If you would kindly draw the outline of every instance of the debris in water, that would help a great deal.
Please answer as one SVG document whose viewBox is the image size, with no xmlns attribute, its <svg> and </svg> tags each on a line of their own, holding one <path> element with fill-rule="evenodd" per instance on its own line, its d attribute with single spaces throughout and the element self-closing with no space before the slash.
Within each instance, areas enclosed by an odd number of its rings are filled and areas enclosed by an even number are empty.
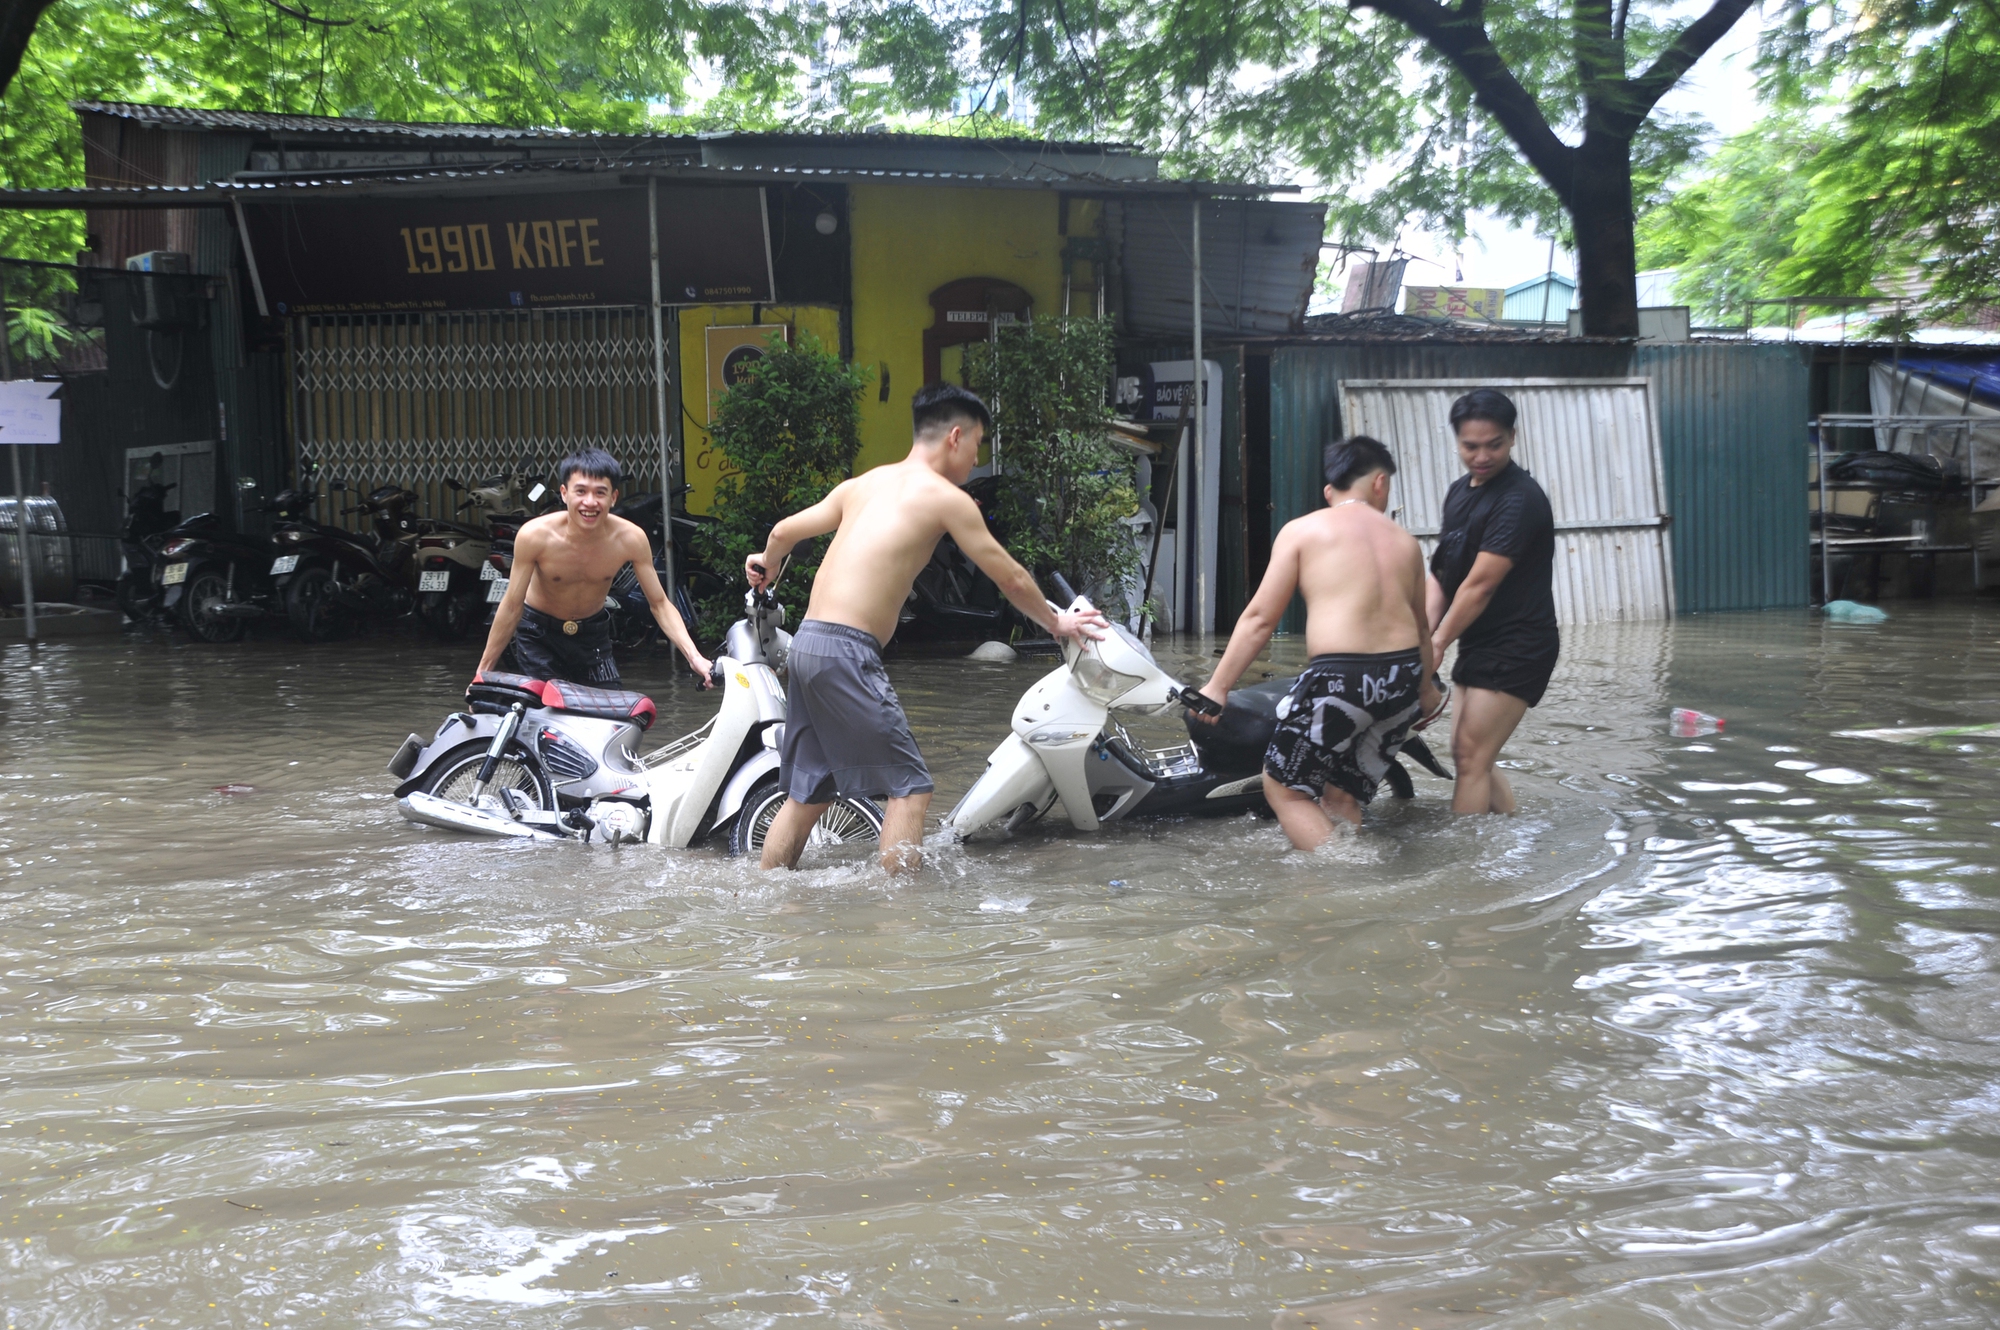
<svg viewBox="0 0 2000 1330">
<path fill-rule="evenodd" d="M 1854 623 L 1879 623 L 1887 621 L 1889 617 L 1886 612 L 1877 607 L 1843 599 L 1829 602 L 1823 607 L 1826 615 L 1830 621 Z"/>
<path fill-rule="evenodd" d="M 987 641 L 981 643 L 970 652 L 967 658 L 976 661 L 995 663 L 1011 663 L 1018 659 L 1018 652 L 1006 643 L 997 641 Z"/>
<path fill-rule="evenodd" d="M 215 792 L 226 796 L 243 796 L 255 793 L 255 787 L 250 785 L 232 783 L 213 787 Z"/>
<path fill-rule="evenodd" d="M 1675 708 L 1670 711 L 1670 732 L 1674 737 L 1693 738 L 1717 733 L 1727 724 L 1723 718 L 1686 708 Z"/>
<path fill-rule="evenodd" d="M 1835 737 L 1872 739 L 1896 743 L 1911 743 L 1934 738 L 2000 736 L 2000 722 L 1957 726 L 1931 726 L 1844 730 L 1834 732 Z"/>
</svg>

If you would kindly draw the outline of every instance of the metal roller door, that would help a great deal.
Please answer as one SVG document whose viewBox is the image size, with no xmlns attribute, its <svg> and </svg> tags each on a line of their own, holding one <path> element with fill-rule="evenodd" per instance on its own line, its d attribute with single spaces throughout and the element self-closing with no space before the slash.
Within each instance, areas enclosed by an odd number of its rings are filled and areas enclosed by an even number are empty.
<svg viewBox="0 0 2000 1330">
<path fill-rule="evenodd" d="M 523 311 L 298 317 L 291 323 L 292 421 L 297 458 L 320 464 L 322 480 L 342 479 L 359 488 L 395 483 L 417 490 L 426 512 L 449 513 L 454 499 L 441 483 L 447 475 L 470 484 L 476 477 L 522 465 L 551 468 L 565 455 L 587 445 L 606 449 L 626 467 L 628 493 L 659 490 L 660 449 L 653 335 L 648 311 L 636 306 Z"/>
<path fill-rule="evenodd" d="M 1451 402 L 1474 387 L 1496 388 L 1510 396 L 1519 410 L 1514 460 L 1531 472 L 1549 495 L 1558 533 L 1553 586 L 1558 617 L 1564 625 L 1665 618 L 1674 612 L 1671 550 L 1653 385 L 1650 378 L 1469 380 L 1341 380 L 1341 415 L 1350 433 L 1373 436 L 1389 446 L 1399 464 L 1392 501 L 1402 522 L 1431 554 L 1447 489 L 1463 472 L 1448 419 Z"/>
</svg>

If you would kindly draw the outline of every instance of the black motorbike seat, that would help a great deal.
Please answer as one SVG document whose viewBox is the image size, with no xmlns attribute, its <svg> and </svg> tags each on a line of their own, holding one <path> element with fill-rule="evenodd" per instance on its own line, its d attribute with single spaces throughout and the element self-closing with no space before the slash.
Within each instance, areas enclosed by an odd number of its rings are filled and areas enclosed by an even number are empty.
<svg viewBox="0 0 2000 1330">
<path fill-rule="evenodd" d="M 1189 714 L 1183 717 L 1190 738 L 1205 767 L 1213 771 L 1259 770 L 1277 724 L 1277 706 L 1296 682 L 1298 676 L 1288 676 L 1231 691 L 1223 716 L 1212 725 Z"/>
<path fill-rule="evenodd" d="M 656 706 L 649 697 L 639 692 L 591 687 L 558 680 L 543 682 L 542 695 L 546 707 L 569 714 L 613 721 L 637 723 L 643 730 L 650 728 L 656 717 Z"/>
</svg>

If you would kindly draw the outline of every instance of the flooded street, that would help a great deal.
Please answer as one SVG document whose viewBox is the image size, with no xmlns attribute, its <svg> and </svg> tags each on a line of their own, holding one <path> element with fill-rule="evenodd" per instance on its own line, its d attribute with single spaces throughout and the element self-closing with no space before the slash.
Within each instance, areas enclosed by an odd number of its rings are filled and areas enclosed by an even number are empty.
<svg viewBox="0 0 2000 1330">
<path fill-rule="evenodd" d="M 1363 834 L 1300 856 L 1269 820 L 1127 824 L 1087 837 L 1059 822 L 936 852 L 919 879 L 893 885 L 851 850 L 769 878 L 712 847 L 693 851 L 473 841 L 403 823 L 382 764 L 454 705 L 477 653 L 394 639 L 310 649 L 276 636 L 226 649 L 143 635 L 0 657 L 0 1309 L 10 1330 L 62 1327 L 1096 1327 L 1992 1327 L 2000 1317 L 1999 739 L 1888 744 L 1834 730 L 2000 721 L 2000 608 L 1962 603 L 1904 605 L 1885 626 L 1830 625 L 1799 611 L 1570 631 L 1554 688 L 1509 749 L 1522 817 L 1453 821 L 1444 784 L 1419 773 L 1414 804 L 1382 799 Z M 889 664 L 948 807 L 974 779 L 1037 667 L 900 657 Z M 662 708 L 655 746 L 713 713 L 660 652 L 626 666 Z M 1719 735 L 1671 738 L 1670 706 L 1726 716 Z M 1198 684 L 1209 656 L 1191 647 L 1160 655 Z"/>
</svg>

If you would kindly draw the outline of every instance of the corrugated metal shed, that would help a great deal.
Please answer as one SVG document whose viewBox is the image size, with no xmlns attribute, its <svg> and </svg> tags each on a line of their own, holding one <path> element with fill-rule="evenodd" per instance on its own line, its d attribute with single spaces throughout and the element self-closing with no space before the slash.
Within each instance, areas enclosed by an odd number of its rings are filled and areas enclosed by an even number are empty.
<svg viewBox="0 0 2000 1330">
<path fill-rule="evenodd" d="M 1674 517 L 1674 573 L 1680 612 L 1800 606 L 1808 602 L 1807 426 L 1810 349 L 1776 343 L 1641 344 L 1635 351 L 1633 372 L 1655 378 L 1669 508 Z"/>
<path fill-rule="evenodd" d="M 1395 446 L 1400 454 L 1394 501 L 1402 507 L 1400 520 L 1431 552 L 1447 490 L 1463 474 L 1447 418 L 1454 399 L 1477 386 L 1503 390 L 1519 409 L 1514 460 L 1535 476 L 1549 497 L 1557 529 L 1554 581 L 1557 618 L 1566 625 L 1664 618 L 1673 613 L 1673 593 L 1656 420 L 1649 379 L 1451 379 L 1450 380 L 1343 380 L 1340 395 L 1348 432 L 1371 435 Z"/>
<path fill-rule="evenodd" d="M 1271 361 L 1271 530 L 1320 505 L 1319 448 L 1346 431 L 1338 398 L 1340 379 L 1462 379 L 1480 382 L 1526 377 L 1615 378 L 1653 376 L 1668 513 L 1671 517 L 1675 604 L 1677 613 L 1806 605 L 1805 450 L 1809 348 L 1728 342 L 1634 346 L 1609 342 L 1492 340 L 1377 342 L 1354 340 L 1276 344 Z M 1288 632 L 1303 628 L 1296 608 L 1284 623 Z M 1404 448 L 1389 440 L 1403 466 L 1412 464 Z"/>
<path fill-rule="evenodd" d="M 1217 339 L 1271 335 L 1295 331 L 1302 323 L 1316 274 L 1325 217 L 1325 204 L 1243 199 L 1205 201 L 1202 205 L 1203 320 L 1205 336 Z M 1125 331 L 1133 337 L 1186 339 L 1192 335 L 1192 198 L 1128 199 L 1123 209 L 1122 261 Z"/>
</svg>

